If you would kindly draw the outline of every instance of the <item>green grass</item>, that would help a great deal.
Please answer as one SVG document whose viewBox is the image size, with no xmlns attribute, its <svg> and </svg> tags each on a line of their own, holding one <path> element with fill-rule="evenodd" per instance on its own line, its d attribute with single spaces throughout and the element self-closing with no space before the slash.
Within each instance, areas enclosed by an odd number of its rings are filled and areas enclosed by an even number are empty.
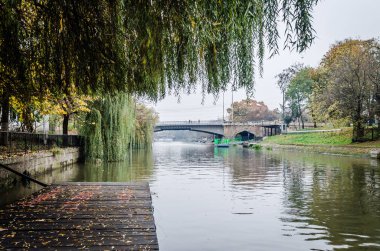
<svg viewBox="0 0 380 251">
<path fill-rule="evenodd" d="M 296 134 L 292 134 L 272 136 L 265 139 L 263 143 L 271 143 L 283 145 L 347 145 L 351 143 L 352 137 L 352 129 L 343 129 L 342 131 L 336 132 L 330 132 L 312 133 Z"/>
</svg>

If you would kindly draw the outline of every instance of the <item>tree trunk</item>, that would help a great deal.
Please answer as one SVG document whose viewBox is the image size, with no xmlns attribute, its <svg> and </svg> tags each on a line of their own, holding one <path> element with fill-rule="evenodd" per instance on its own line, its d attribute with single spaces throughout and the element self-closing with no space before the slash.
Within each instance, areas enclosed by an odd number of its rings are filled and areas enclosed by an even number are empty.
<svg viewBox="0 0 380 251">
<path fill-rule="evenodd" d="M 64 116 L 63 114 L 63 126 L 62 130 L 63 128 L 63 133 L 64 135 L 68 135 L 68 129 L 69 119 L 70 115 L 69 114 L 65 114 Z"/>
<path fill-rule="evenodd" d="M 316 117 L 315 113 L 313 108 L 309 109 L 311 110 L 311 115 L 313 122 L 313 127 L 316 128 L 317 128 Z"/>
<path fill-rule="evenodd" d="M 380 133 L 380 92 L 376 92 L 375 97 L 376 104 L 375 108 L 375 112 L 374 113 L 376 114 L 377 118 L 377 130 L 379 135 Z"/>
<path fill-rule="evenodd" d="M 9 97 L 5 96 L 7 97 L 3 97 L 3 99 L 1 103 L 2 112 L 1 115 L 1 131 L 9 131 Z"/>
<path fill-rule="evenodd" d="M 33 125 L 33 118 L 31 117 L 32 111 L 30 107 L 28 106 L 22 111 L 23 115 L 22 131 L 24 132 L 25 131 L 31 133 L 33 133 L 34 129 L 36 129 Z"/>
<path fill-rule="evenodd" d="M 353 142 L 357 142 L 361 140 L 362 138 L 363 140 L 364 134 L 364 128 L 362 123 L 360 120 L 353 123 Z"/>
<path fill-rule="evenodd" d="M 353 118 L 353 142 L 356 142 L 361 140 L 364 136 L 364 131 L 363 120 L 361 112 L 362 108 L 362 102 L 360 101 L 358 101 L 357 108 L 355 112 L 356 113 Z"/>
<path fill-rule="evenodd" d="M 1 129 L 3 136 L 2 134 L 0 145 L 7 146 L 8 144 L 8 137 L 7 133 L 3 133 L 9 131 L 9 97 L 7 96 L 3 96 L 3 98 L 1 102 L 1 110 L 2 108 L 1 117 Z"/>
<path fill-rule="evenodd" d="M 301 121 L 302 129 L 304 129 L 304 120 L 302 114 L 302 110 L 300 105 L 300 101 L 298 99 L 298 103 L 299 115 Z"/>
<path fill-rule="evenodd" d="M 282 109 L 282 115 L 283 123 L 285 123 L 285 93 L 283 89 L 282 94 L 283 94 Z"/>
<path fill-rule="evenodd" d="M 70 146 L 68 144 L 68 126 L 70 114 L 66 114 L 64 115 L 63 116 L 63 138 L 62 147 L 66 147 Z"/>
</svg>

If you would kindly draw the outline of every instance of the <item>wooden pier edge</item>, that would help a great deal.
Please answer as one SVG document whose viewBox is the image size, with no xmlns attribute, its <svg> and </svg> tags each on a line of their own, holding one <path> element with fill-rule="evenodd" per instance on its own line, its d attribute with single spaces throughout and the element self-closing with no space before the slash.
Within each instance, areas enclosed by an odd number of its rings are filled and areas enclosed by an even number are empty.
<svg viewBox="0 0 380 251">
<path fill-rule="evenodd" d="M 0 210 L 0 250 L 7 249 L 24 249 L 47 250 L 55 249 L 62 250 L 78 249 L 99 250 L 159 250 L 153 213 L 152 201 L 149 184 L 145 182 L 68 182 L 51 185 L 26 198 L 6 206 Z"/>
</svg>

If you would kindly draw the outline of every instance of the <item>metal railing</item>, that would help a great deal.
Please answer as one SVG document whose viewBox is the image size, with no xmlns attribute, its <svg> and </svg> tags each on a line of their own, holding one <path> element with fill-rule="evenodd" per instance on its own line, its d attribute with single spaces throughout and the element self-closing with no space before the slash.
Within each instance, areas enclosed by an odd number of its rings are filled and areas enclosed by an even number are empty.
<svg viewBox="0 0 380 251">
<path fill-rule="evenodd" d="M 186 121 L 162 121 L 157 123 L 156 126 L 162 126 L 183 125 L 260 125 L 258 126 L 265 125 L 280 125 L 283 124 L 279 121 L 260 121 L 240 122 L 225 121 L 219 120 L 211 120 L 207 121 L 203 120 L 188 120 Z"/>
<path fill-rule="evenodd" d="M 10 153 L 24 152 L 46 150 L 56 147 L 62 148 L 71 147 L 78 147 L 82 146 L 83 142 L 83 137 L 76 135 L 57 135 L 28 133 L 18 132 L 6 132 L 2 131 L 0 134 L 0 151 Z"/>
<path fill-rule="evenodd" d="M 161 126 L 176 125 L 222 125 L 223 123 L 223 121 L 213 120 L 208 121 L 196 120 L 188 120 L 186 121 L 165 121 L 159 122 L 155 125 L 157 126 Z"/>
</svg>

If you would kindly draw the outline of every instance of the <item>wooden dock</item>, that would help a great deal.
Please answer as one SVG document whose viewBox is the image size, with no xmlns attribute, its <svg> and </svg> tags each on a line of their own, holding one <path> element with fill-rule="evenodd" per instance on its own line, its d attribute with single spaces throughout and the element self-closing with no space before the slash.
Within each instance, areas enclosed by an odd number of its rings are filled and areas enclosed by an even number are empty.
<svg viewBox="0 0 380 251">
<path fill-rule="evenodd" d="M 9 205 L 0 210 L 0 250 L 14 249 L 59 250 L 85 249 L 92 250 L 158 250 L 158 244 L 149 185 L 145 183 L 68 183 L 52 185 L 25 199 Z"/>
</svg>

